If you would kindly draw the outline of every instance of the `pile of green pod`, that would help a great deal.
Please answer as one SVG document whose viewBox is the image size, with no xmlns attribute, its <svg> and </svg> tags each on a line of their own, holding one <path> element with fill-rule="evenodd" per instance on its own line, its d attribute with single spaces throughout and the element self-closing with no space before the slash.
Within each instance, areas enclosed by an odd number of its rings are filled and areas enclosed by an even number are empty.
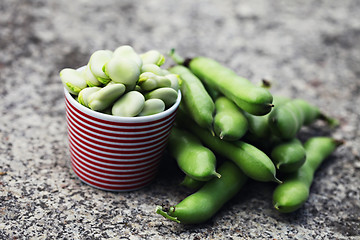
<svg viewBox="0 0 360 240">
<path fill-rule="evenodd" d="M 77 99 L 79 103 L 95 111 L 110 114 L 115 116 L 128 117 L 145 116 L 159 113 L 170 107 L 176 102 L 180 83 L 178 75 L 172 73 L 161 67 L 165 63 L 165 58 L 158 50 L 151 50 L 139 55 L 130 45 L 122 45 L 113 51 L 109 50 L 97 50 L 91 56 L 86 66 L 80 69 L 65 68 L 60 71 L 60 77 L 65 88 Z"/>
<path fill-rule="evenodd" d="M 176 124 L 170 135 L 168 147 L 169 152 L 185 175 L 181 185 L 192 189 L 193 193 L 174 206 L 169 207 L 157 206 L 156 213 L 176 222 L 186 224 L 195 224 L 207 221 L 228 201 L 238 193 L 249 178 L 256 181 L 265 182 L 275 182 L 277 186 L 274 191 L 273 198 L 273 205 L 275 209 L 282 213 L 294 212 L 302 206 L 308 198 L 314 174 L 320 165 L 342 142 L 334 139 L 329 136 L 314 136 L 303 142 L 298 138 L 298 134 L 302 127 L 313 123 L 318 120 L 325 120 L 331 128 L 338 125 L 338 121 L 325 115 L 320 109 L 303 99 L 282 97 L 271 94 L 268 84 L 256 85 L 244 78 L 239 76 L 232 70 L 213 59 L 205 57 L 198 57 L 190 59 L 183 59 L 172 50 L 170 55 L 177 65 L 171 67 L 168 71 L 181 77 L 181 83 L 182 100 L 176 119 Z"/>
</svg>

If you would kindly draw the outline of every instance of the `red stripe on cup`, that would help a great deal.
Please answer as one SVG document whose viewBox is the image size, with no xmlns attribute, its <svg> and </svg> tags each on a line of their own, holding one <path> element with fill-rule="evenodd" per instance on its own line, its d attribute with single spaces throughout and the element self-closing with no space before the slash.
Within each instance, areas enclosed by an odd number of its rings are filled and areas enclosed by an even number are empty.
<svg viewBox="0 0 360 240">
<path fill-rule="evenodd" d="M 143 164 L 121 165 L 122 164 L 116 165 L 106 165 L 83 158 L 80 157 L 82 156 L 78 156 L 75 152 L 71 151 L 71 157 L 81 164 L 96 171 L 97 171 L 108 174 L 124 174 L 124 175 L 128 174 L 135 175 L 140 174 L 144 172 L 150 171 L 150 169 L 157 167 L 160 162 L 160 157 L 155 158 L 150 161 Z"/>
<path fill-rule="evenodd" d="M 81 132 L 75 128 L 74 129 L 72 125 L 68 125 L 68 128 L 72 133 L 77 135 L 88 142 L 94 143 L 94 144 L 106 147 L 113 148 L 124 148 L 128 149 L 141 148 L 145 148 L 149 146 L 154 144 L 155 145 L 166 141 L 168 136 L 167 134 L 165 135 L 159 136 L 158 139 L 144 142 L 140 143 L 139 144 L 118 142 L 117 144 L 113 141 L 110 142 L 106 141 L 101 141 L 90 136 L 88 134 L 86 135 Z"/>
<path fill-rule="evenodd" d="M 150 183 L 155 177 L 154 175 L 151 179 L 147 179 L 146 181 L 141 182 L 137 184 L 129 185 L 122 185 L 124 184 L 118 185 L 109 185 L 100 183 L 91 179 L 92 178 L 87 178 L 87 177 L 83 175 L 75 169 L 73 168 L 74 173 L 75 173 L 80 180 L 89 185 L 96 188 L 109 191 L 120 191 L 118 192 L 127 191 L 131 191 L 140 189 L 144 187 Z"/>
<path fill-rule="evenodd" d="M 77 153 L 80 154 L 85 157 L 89 160 L 91 161 L 92 160 L 96 161 L 100 164 L 105 164 L 117 166 L 116 165 L 130 166 L 135 164 L 140 165 L 148 164 L 148 163 L 162 155 L 162 152 L 155 153 L 154 155 L 145 158 L 131 159 L 124 159 L 126 160 L 119 158 L 108 158 L 97 155 L 91 154 L 81 149 L 76 145 L 72 144 L 70 144 L 70 149 L 71 149 Z"/>
<path fill-rule="evenodd" d="M 101 172 L 94 171 L 93 169 L 89 168 L 88 168 L 84 165 L 80 164 L 82 163 L 77 162 L 75 158 L 72 158 L 72 161 L 74 165 L 76 165 L 77 168 L 94 176 L 95 178 L 104 179 L 111 181 L 122 181 L 146 178 L 149 176 L 153 175 L 157 170 L 157 168 L 150 168 L 150 171 L 147 171 L 140 174 L 126 175 L 122 173 L 116 174 L 105 174 Z"/>
</svg>

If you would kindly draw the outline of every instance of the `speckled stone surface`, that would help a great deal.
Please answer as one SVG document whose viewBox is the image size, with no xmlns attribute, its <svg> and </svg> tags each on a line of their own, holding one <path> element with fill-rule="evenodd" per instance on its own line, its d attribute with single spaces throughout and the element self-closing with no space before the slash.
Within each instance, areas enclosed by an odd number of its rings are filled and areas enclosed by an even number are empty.
<svg viewBox="0 0 360 240">
<path fill-rule="evenodd" d="M 76 1 L 15 0 L 0 1 L 0 239 L 360 239 L 360 128 L 360 6 L 358 1 L 260 1 L 214 1 L 210 0 L 190 1 L 133 1 L 128 0 Z M 333 131 L 326 131 L 321 122 L 303 129 L 299 137 L 304 139 L 313 135 L 331 135 L 347 142 L 331 155 L 316 174 L 309 199 L 299 211 L 288 215 L 279 214 L 272 208 L 271 199 L 274 184 L 251 181 L 217 214 L 207 223 L 194 226 L 182 226 L 154 213 L 155 206 L 175 204 L 191 193 L 188 189 L 177 187 L 183 176 L 169 158 L 164 158 L 160 173 L 151 185 L 135 192 L 115 193 L 95 189 L 80 182 L 71 169 L 68 149 L 63 90 L 58 74 L 63 67 L 75 68 L 86 64 L 91 53 L 99 49 L 113 49 L 123 44 L 130 44 L 139 52 L 156 49 L 165 53 L 174 46 L 182 55 L 191 57 L 201 55 L 215 58 L 257 84 L 265 76 L 273 81 L 272 93 L 303 98 L 320 107 L 323 111 L 340 120 L 341 126 Z"/>
</svg>

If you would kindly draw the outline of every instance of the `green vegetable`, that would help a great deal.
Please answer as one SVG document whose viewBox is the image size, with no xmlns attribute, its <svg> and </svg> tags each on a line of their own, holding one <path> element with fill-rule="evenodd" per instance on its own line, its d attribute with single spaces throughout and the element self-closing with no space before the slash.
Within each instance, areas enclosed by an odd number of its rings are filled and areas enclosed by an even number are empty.
<svg viewBox="0 0 360 240">
<path fill-rule="evenodd" d="M 91 56 L 88 65 L 92 73 L 96 78 L 97 80 L 103 84 L 107 84 L 110 80 L 109 76 L 104 73 L 103 68 L 108 61 L 113 57 L 113 52 L 109 50 L 96 50 Z"/>
<path fill-rule="evenodd" d="M 306 158 L 306 153 L 304 148 L 302 144 L 297 138 L 291 140 L 283 142 L 275 146 L 271 152 L 271 158 L 273 161 L 275 165 L 280 172 L 293 172 L 300 168 L 304 163 Z"/>
<path fill-rule="evenodd" d="M 91 109 L 96 111 L 100 111 L 104 110 L 109 107 L 121 96 L 122 96 L 125 91 L 125 85 L 121 84 L 109 84 L 104 87 L 98 91 L 92 94 L 88 97 L 88 105 Z"/>
<path fill-rule="evenodd" d="M 238 140 L 247 132 L 248 128 L 248 123 L 246 118 L 239 108 L 231 101 L 225 97 L 220 97 L 215 100 L 215 105 L 216 113 L 214 117 L 214 130 L 216 135 L 225 140 L 231 141 Z"/>
<path fill-rule="evenodd" d="M 102 89 L 99 87 L 88 87 L 81 90 L 78 95 L 78 102 L 83 105 L 87 107 L 89 107 L 89 103 L 88 100 L 90 95 Z"/>
<path fill-rule="evenodd" d="M 168 87 L 161 87 L 163 88 L 158 88 L 149 92 L 145 94 L 145 99 L 154 99 L 152 98 L 160 99 L 165 103 L 165 107 L 168 108 L 173 105 L 176 101 L 178 96 L 178 92 L 172 88 Z"/>
<path fill-rule="evenodd" d="M 305 203 L 308 198 L 311 185 L 313 181 L 314 174 L 320 165 L 336 148 L 341 142 L 333 139 L 329 137 L 313 137 L 308 140 L 304 145 L 306 153 L 306 160 L 304 164 L 295 172 L 291 174 L 286 178 L 282 184 L 278 185 L 273 194 L 273 203 L 275 208 L 280 212 L 284 213 L 288 213 L 293 212 L 301 207 Z"/>
<path fill-rule="evenodd" d="M 240 168 L 246 175 L 255 180 L 264 182 L 269 181 L 282 182 L 275 177 L 276 170 L 274 165 L 271 160 L 267 155 L 257 148 L 247 143 L 240 141 L 230 142 L 222 140 L 217 137 L 212 135 L 209 131 L 198 126 L 188 118 L 186 116 L 179 108 L 176 121 L 181 127 L 188 129 L 199 138 L 202 143 L 213 151 L 231 160 L 239 166 Z"/>
<path fill-rule="evenodd" d="M 273 98 L 269 91 L 253 84 L 248 80 L 239 76 L 232 70 L 222 65 L 218 62 L 212 59 L 204 57 L 196 57 L 187 62 L 188 65 L 192 72 L 211 87 L 220 92 L 235 103 L 238 106 L 245 111 L 255 115 L 265 115 L 271 111 Z"/>
<path fill-rule="evenodd" d="M 207 92 L 201 82 L 190 70 L 183 66 L 178 65 L 171 68 L 169 70 L 171 73 L 178 74 L 181 79 L 181 90 L 184 103 L 188 110 L 190 115 L 199 126 L 209 129 L 212 129 L 213 120 L 213 116 L 215 109 L 215 105 L 212 99 Z"/>
<path fill-rule="evenodd" d="M 112 108 L 112 115 L 116 116 L 127 117 L 134 117 L 136 116 L 143 110 L 145 102 L 145 98 L 144 97 L 140 92 L 136 91 L 131 91 L 125 94 L 115 102 Z"/>
<path fill-rule="evenodd" d="M 139 116 L 146 116 L 156 114 L 161 112 L 165 110 L 165 104 L 162 100 L 158 99 L 149 99 L 144 102 L 144 106 L 142 110 L 138 115 Z"/>
<path fill-rule="evenodd" d="M 140 55 L 141 58 L 143 62 L 143 64 L 154 64 L 160 66 L 165 63 L 165 58 L 159 51 L 155 50 L 150 50 Z"/>
<path fill-rule="evenodd" d="M 173 127 L 169 137 L 169 150 L 171 154 L 176 160 L 179 167 L 185 174 L 196 180 L 203 181 L 209 180 L 214 177 L 221 177 L 216 171 L 216 158 L 212 151 L 202 145 L 200 141 L 193 135 L 189 132 Z"/>
<path fill-rule="evenodd" d="M 291 139 L 296 137 L 296 135 L 302 126 L 311 124 L 317 119 L 321 118 L 325 119 L 330 123 L 334 125 L 337 124 L 333 119 L 327 117 L 323 114 L 320 111 L 316 106 L 312 105 L 306 101 L 301 99 L 294 99 L 274 109 L 270 114 L 268 119 L 268 123 L 273 133 L 282 139 Z"/>
<path fill-rule="evenodd" d="M 237 194 L 247 180 L 246 176 L 234 163 L 226 161 L 220 166 L 219 171 L 222 177 L 220 178 L 215 178 L 205 183 L 206 184 L 196 192 L 186 198 L 176 205 L 170 208 L 168 212 L 163 211 L 159 205 L 156 209 L 156 213 L 157 213 L 173 221 L 185 224 L 193 224 L 202 223 L 208 220 L 216 214 L 220 210 L 222 206 Z"/>
<path fill-rule="evenodd" d="M 180 184 L 180 185 L 193 190 L 196 190 L 202 187 L 206 182 L 207 181 L 199 181 L 192 178 L 186 175 L 185 176 L 183 180 Z"/>
<path fill-rule="evenodd" d="M 74 95 L 78 95 L 81 90 L 87 87 L 87 85 L 86 81 L 83 76 L 83 74 L 79 71 L 72 69 L 68 68 L 64 68 L 66 69 L 61 70 L 59 76 L 60 74 L 60 78 L 64 86 L 69 92 L 70 93 Z"/>
</svg>

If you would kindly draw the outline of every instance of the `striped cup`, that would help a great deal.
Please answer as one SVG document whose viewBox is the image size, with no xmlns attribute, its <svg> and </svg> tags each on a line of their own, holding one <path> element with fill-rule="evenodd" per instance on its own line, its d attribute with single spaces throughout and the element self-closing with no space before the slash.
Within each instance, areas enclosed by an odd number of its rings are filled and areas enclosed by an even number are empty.
<svg viewBox="0 0 360 240">
<path fill-rule="evenodd" d="M 171 107 L 163 112 L 149 116 L 133 117 L 122 117 L 114 116 L 97 112 L 85 107 L 76 101 L 68 91 L 64 89 L 65 97 L 69 147 L 71 159 L 72 169 L 79 179 L 87 184 L 100 189 L 111 191 L 130 191 L 139 189 L 147 185 L 155 178 L 162 155 L 165 148 L 169 133 L 170 133 L 181 98 L 181 92 L 179 91 L 178 98 L 175 104 Z"/>
</svg>

